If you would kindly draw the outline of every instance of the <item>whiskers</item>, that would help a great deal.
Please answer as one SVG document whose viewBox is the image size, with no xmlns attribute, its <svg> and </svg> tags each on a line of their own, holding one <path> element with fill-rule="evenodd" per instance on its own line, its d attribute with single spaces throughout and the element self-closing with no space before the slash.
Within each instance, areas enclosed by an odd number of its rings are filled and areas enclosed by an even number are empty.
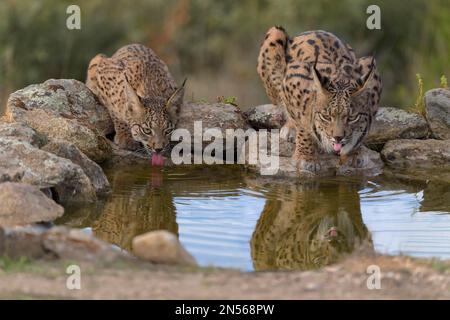
<svg viewBox="0 0 450 320">
<path fill-rule="evenodd" d="M 131 152 L 133 154 L 140 157 L 147 157 L 151 158 L 152 154 L 156 152 L 145 147 L 141 147 Z M 164 154 L 170 150 L 172 146 L 168 145 L 162 149 L 160 153 L 163 154 Z"/>
<path fill-rule="evenodd" d="M 132 152 L 132 154 L 133 154 L 140 157 L 151 157 L 152 152 L 148 149 L 144 147 L 140 147 Z"/>
<path fill-rule="evenodd" d="M 164 154 L 171 149 L 171 148 L 170 144 L 168 144 L 162 149 L 161 153 Z"/>
</svg>

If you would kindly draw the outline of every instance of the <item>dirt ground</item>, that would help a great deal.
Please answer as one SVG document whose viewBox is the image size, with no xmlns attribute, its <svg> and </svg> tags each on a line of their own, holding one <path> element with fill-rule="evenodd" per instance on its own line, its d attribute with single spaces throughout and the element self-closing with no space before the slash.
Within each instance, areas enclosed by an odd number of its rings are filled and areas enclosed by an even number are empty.
<svg viewBox="0 0 450 320">
<path fill-rule="evenodd" d="M 66 285 L 66 266 L 74 262 L 49 262 L 37 261 L 16 265 L 12 264 L 0 271 L 0 298 L 7 299 L 420 299 L 450 299 L 450 263 L 433 260 L 419 260 L 406 257 L 372 256 L 351 256 L 339 264 L 312 271 L 253 272 L 247 273 L 227 269 L 205 268 L 185 268 L 165 266 L 139 262 L 116 263 L 100 266 L 92 264 L 81 263 L 81 290 L 67 290 Z M 377 265 L 381 272 L 381 288 L 369 290 L 367 286 L 368 273 L 366 268 L 371 265 Z"/>
</svg>

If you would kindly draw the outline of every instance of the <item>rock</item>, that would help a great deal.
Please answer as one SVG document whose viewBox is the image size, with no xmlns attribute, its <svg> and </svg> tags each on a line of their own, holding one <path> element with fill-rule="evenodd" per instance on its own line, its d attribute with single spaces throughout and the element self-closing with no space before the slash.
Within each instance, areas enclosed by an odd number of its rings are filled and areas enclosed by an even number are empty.
<svg viewBox="0 0 450 320">
<path fill-rule="evenodd" d="M 184 104 L 180 109 L 179 118 L 177 125 L 177 129 L 187 129 L 191 134 L 191 141 L 194 146 L 194 140 L 201 141 L 204 133 L 207 129 L 211 129 L 215 128 L 219 129 L 224 138 L 227 129 L 243 129 L 244 131 L 249 128 L 249 127 L 242 113 L 238 107 L 229 104 L 219 103 L 195 103 L 189 102 Z M 201 126 L 198 130 L 194 130 L 194 122 L 196 122 L 201 120 Z M 203 141 L 202 143 L 203 149 L 212 142 L 210 141 Z M 226 152 L 226 147 L 224 144 L 224 149 Z"/>
<path fill-rule="evenodd" d="M 422 190 L 423 190 L 430 181 L 434 182 L 439 183 L 449 184 L 450 180 L 450 168 L 424 168 L 409 167 L 401 168 L 391 167 L 387 166 L 383 171 L 383 176 L 387 178 L 390 182 L 394 181 L 398 181 L 403 184 L 403 189 L 407 191 L 406 186 L 415 187 L 420 186 L 419 190 Z M 418 190 L 417 188 L 413 190 L 410 192 L 417 192 Z M 384 186 L 386 186 L 386 182 L 382 181 Z"/>
<path fill-rule="evenodd" d="M 50 188 L 55 199 L 60 202 L 81 201 L 92 201 L 96 200 L 96 193 L 89 179 L 80 167 L 68 160 L 34 147 L 30 144 L 24 141 L 12 140 L 0 137 L 0 182 L 8 181 L 15 182 L 21 182 L 33 185 L 41 189 L 45 189 Z"/>
<path fill-rule="evenodd" d="M 7 105 L 6 115 L 9 121 L 19 121 L 27 112 L 37 109 L 44 110 L 56 116 L 69 119 L 75 119 L 81 124 L 93 130 L 98 130 L 101 134 L 106 135 L 112 133 L 114 129 L 112 121 L 106 108 L 98 102 L 94 94 L 80 81 L 72 79 L 51 79 L 39 84 L 34 84 L 17 91 L 10 95 Z"/>
<path fill-rule="evenodd" d="M 443 140 L 450 139 L 450 90 L 447 88 L 441 88 L 437 89 L 433 89 L 426 92 L 425 96 L 425 100 L 426 118 L 433 134 L 434 138 Z"/>
<path fill-rule="evenodd" d="M 5 255 L 12 258 L 26 257 L 32 259 L 46 258 L 82 261 L 103 262 L 114 261 L 121 258 L 126 258 L 127 255 L 115 249 L 110 245 L 78 229 L 71 229 L 64 227 L 55 227 L 48 229 L 27 226 L 29 227 L 0 227 L 0 256 Z"/>
<path fill-rule="evenodd" d="M 121 254 L 120 251 L 113 249 L 111 245 L 96 238 L 78 229 L 71 229 L 63 227 L 55 227 L 43 233 L 42 240 L 42 244 L 46 251 L 53 252 L 59 259 L 67 259 L 86 260 L 93 261 L 100 260 L 104 261 L 109 260 L 113 260 L 119 257 L 124 257 L 125 255 Z"/>
<path fill-rule="evenodd" d="M 21 123 L 12 123 L 0 122 L 0 138 L 6 138 L 19 141 L 23 141 L 29 143 L 33 146 L 38 147 L 38 148 L 42 146 L 46 143 L 46 139 L 38 134 L 37 132 L 26 125 Z"/>
<path fill-rule="evenodd" d="M 426 138 L 429 134 L 429 129 L 426 120 L 421 115 L 404 111 L 400 109 L 391 107 L 383 107 L 378 110 L 375 120 L 369 133 L 365 140 L 365 144 L 372 148 L 380 150 L 383 145 L 389 140 L 402 139 L 417 139 Z"/>
<path fill-rule="evenodd" d="M 406 168 L 435 168 L 444 169 L 450 167 L 450 140 L 436 140 L 432 139 L 426 140 L 403 139 L 399 140 L 394 140 L 387 142 L 380 154 L 387 165 L 397 169 Z"/>
<path fill-rule="evenodd" d="M 4 183 L 0 183 L 0 226 L 26 225 L 41 222 L 45 222 L 52 221 L 63 215 L 65 209 L 49 198 L 36 187 L 27 184 L 6 182 Z"/>
<path fill-rule="evenodd" d="M 378 152 L 362 147 L 360 153 L 349 159 L 343 164 L 340 163 L 340 158 L 332 155 L 321 155 L 317 161 L 318 169 L 313 173 L 309 171 L 299 170 L 297 165 L 297 161 L 289 157 L 279 157 L 278 169 L 273 172 L 271 166 L 259 163 L 254 169 L 258 170 L 261 174 L 276 177 L 289 177 L 293 178 L 304 177 L 322 177 L 341 176 L 358 175 L 373 176 L 382 173 L 383 163 Z"/>
<path fill-rule="evenodd" d="M 132 242 L 132 252 L 138 257 L 142 259 L 156 263 L 190 265 L 195 265 L 197 264 L 195 260 L 180 243 L 176 235 L 164 230 L 159 230 L 146 233 L 135 237 Z"/>
<path fill-rule="evenodd" d="M 105 135 L 113 132 L 113 124 L 106 109 L 98 103 L 91 91 L 82 83 L 76 80 L 69 80 L 63 79 L 57 80 L 51 79 L 41 84 L 31 85 L 10 95 L 7 103 L 6 118 L 9 122 L 23 122 L 50 140 L 65 140 L 74 144 L 91 159 L 97 162 L 101 162 L 108 158 L 111 154 L 110 146 L 106 141 Z"/>
<path fill-rule="evenodd" d="M 350 157 L 345 163 L 337 165 L 336 172 L 337 175 L 349 175 L 360 174 L 368 176 L 373 176 L 381 174 L 384 164 L 379 153 L 363 146 L 355 157 Z"/>
<path fill-rule="evenodd" d="M 278 141 L 278 148 L 279 149 L 274 149 L 274 153 L 277 150 L 280 157 L 292 157 L 295 151 L 295 143 L 293 142 L 288 141 L 280 137 Z M 254 148 L 250 150 L 249 145 L 251 141 L 250 137 L 245 143 L 245 162 L 247 163 L 249 158 L 247 157 L 251 154 L 255 155 L 255 151 L 258 152 L 258 151 L 259 150 Z M 266 154 L 270 154 L 272 153 L 271 146 L 271 140 L 272 136 L 269 131 L 267 134 L 267 146 L 265 150 Z M 259 145 L 259 141 L 258 143 L 259 147 L 264 146 L 264 144 Z M 255 131 L 255 134 L 257 134 L 257 131 Z M 257 141 L 256 139 L 252 141 Z M 242 149 L 241 152 L 243 152 Z"/>
<path fill-rule="evenodd" d="M 123 166 L 127 166 L 140 164 L 144 164 L 151 165 L 151 158 L 146 155 L 134 152 L 119 148 L 116 144 L 110 142 L 112 150 L 112 156 L 107 160 L 106 165 Z"/>
<path fill-rule="evenodd" d="M 50 142 L 41 149 L 52 153 L 60 157 L 65 158 L 70 160 L 74 163 L 80 166 L 84 172 L 88 177 L 94 188 L 98 197 L 110 193 L 111 190 L 109 182 L 102 169 L 98 164 L 91 160 L 84 154 L 74 145 L 66 142 L 57 141 L 55 142 Z"/>
<path fill-rule="evenodd" d="M 285 115 L 282 108 L 271 104 L 266 104 L 251 108 L 244 113 L 247 118 L 248 123 L 255 129 L 280 129 L 285 124 L 286 120 Z"/>
<path fill-rule="evenodd" d="M 202 121 L 202 125 L 203 129 L 210 128 L 220 128 L 223 132 L 227 129 L 247 129 L 248 126 L 239 108 L 233 105 L 221 103 L 200 103 L 186 102 L 180 109 L 179 117 L 178 119 L 177 128 L 184 128 L 192 132 L 194 131 L 194 121 Z"/>
<path fill-rule="evenodd" d="M 51 141 L 66 141 L 75 145 L 92 160 L 100 163 L 109 158 L 112 152 L 110 146 L 105 137 L 100 136 L 93 131 L 77 122 L 76 120 L 57 117 L 42 110 L 32 110 L 24 115 L 22 119 L 28 125 Z"/>
</svg>

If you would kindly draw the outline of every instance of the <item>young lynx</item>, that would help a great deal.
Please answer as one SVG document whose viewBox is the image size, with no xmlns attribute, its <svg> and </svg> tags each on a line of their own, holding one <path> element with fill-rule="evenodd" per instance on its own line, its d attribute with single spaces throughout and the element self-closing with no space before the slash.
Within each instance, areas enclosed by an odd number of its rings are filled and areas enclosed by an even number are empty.
<svg viewBox="0 0 450 320">
<path fill-rule="evenodd" d="M 122 47 L 110 58 L 100 53 L 92 59 L 89 65 L 86 84 L 99 99 L 102 104 L 106 106 L 113 120 L 116 134 L 114 140 L 120 148 L 136 151 L 143 151 L 152 156 L 152 164 L 161 165 L 164 161 L 163 154 L 169 149 L 170 136 L 175 126 L 178 110 L 182 103 L 184 92 L 184 84 L 178 88 L 166 65 L 151 49 L 139 44 L 133 44 Z"/>
<path fill-rule="evenodd" d="M 281 133 L 287 136 L 291 129 L 295 129 L 296 133 L 295 139 L 296 143 L 295 155 L 301 170 L 315 171 L 319 168 L 317 155 L 324 152 L 339 154 L 344 161 L 347 156 L 357 152 L 369 130 L 378 108 L 382 88 L 381 79 L 376 69 L 374 57 L 356 58 L 353 49 L 334 35 L 324 31 L 315 31 L 305 32 L 291 39 L 282 27 L 272 27 L 267 33 L 260 50 L 258 61 L 258 71 L 267 93 L 273 104 L 281 106 L 287 111 L 289 120 Z"/>
</svg>

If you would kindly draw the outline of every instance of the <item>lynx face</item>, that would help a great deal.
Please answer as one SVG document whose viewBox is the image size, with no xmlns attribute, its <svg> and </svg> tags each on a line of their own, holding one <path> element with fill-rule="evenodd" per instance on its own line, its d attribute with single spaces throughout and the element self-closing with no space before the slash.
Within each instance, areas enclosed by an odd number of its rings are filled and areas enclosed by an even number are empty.
<svg viewBox="0 0 450 320">
<path fill-rule="evenodd" d="M 310 236 L 309 249 L 309 255 L 316 266 L 318 267 L 326 265 L 338 260 L 339 256 L 343 253 L 349 253 L 361 239 L 358 238 L 354 225 L 346 212 L 342 212 L 338 214 L 337 219 L 329 216 L 322 219 L 314 233 Z"/>
<path fill-rule="evenodd" d="M 161 154 L 168 150 L 170 145 L 170 138 L 175 126 L 171 121 L 170 110 L 172 106 L 172 101 L 179 95 L 183 88 L 178 89 L 167 101 L 159 98 L 140 98 L 129 85 L 126 87 L 127 103 L 126 113 L 130 124 L 132 138 L 136 141 L 141 143 L 145 151 L 149 154 L 157 153 Z"/>
<path fill-rule="evenodd" d="M 167 112 L 163 109 L 165 105 L 156 107 L 152 103 L 152 109 L 146 107 L 146 113 L 143 118 L 143 121 L 131 121 L 131 133 L 134 140 L 141 143 L 148 153 L 162 153 L 166 151 L 170 143 L 170 137 L 174 127 Z"/>
<path fill-rule="evenodd" d="M 314 107 L 313 118 L 313 135 L 321 146 L 326 152 L 344 155 L 349 153 L 359 145 L 370 128 L 371 118 L 370 114 L 366 111 L 364 103 L 361 104 L 360 95 L 364 88 L 364 85 L 371 76 L 371 72 L 358 81 L 339 80 L 331 84 L 328 79 L 322 79 L 315 69 L 313 72 L 316 89 L 316 103 Z"/>
</svg>

